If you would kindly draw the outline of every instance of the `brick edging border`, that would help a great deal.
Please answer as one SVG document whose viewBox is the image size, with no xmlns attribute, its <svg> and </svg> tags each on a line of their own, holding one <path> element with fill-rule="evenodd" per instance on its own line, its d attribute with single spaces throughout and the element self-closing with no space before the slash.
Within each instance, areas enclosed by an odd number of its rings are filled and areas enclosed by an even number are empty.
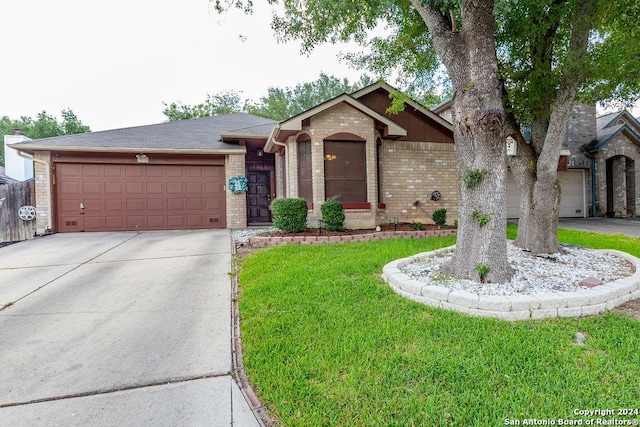
<svg viewBox="0 0 640 427">
<path fill-rule="evenodd" d="M 262 404 L 252 387 L 249 381 L 244 368 L 244 362 L 242 350 L 240 326 L 240 318 L 238 304 L 239 295 L 238 282 L 238 274 L 236 266 L 232 263 L 231 270 L 232 275 L 231 282 L 231 353 L 232 370 L 233 378 L 237 384 L 243 396 L 261 427 L 271 427 L 273 423 L 266 409 Z M 231 242 L 231 255 L 236 256 L 235 245 L 232 237 Z"/>
<path fill-rule="evenodd" d="M 509 321 L 563 317 L 577 317 L 598 314 L 616 307 L 632 299 L 640 298 L 640 259 L 624 252 L 613 250 L 602 250 L 602 252 L 614 254 L 633 263 L 636 269 L 634 275 L 587 289 L 581 289 L 575 292 L 564 292 L 542 293 L 529 295 L 499 296 L 480 295 L 460 290 L 453 291 L 447 287 L 431 285 L 411 278 L 400 271 L 403 267 L 417 258 L 435 255 L 452 247 L 448 247 L 392 261 L 384 266 L 382 277 L 396 293 L 412 300 L 431 306 L 461 312 L 473 316 L 498 318 Z"/>
<path fill-rule="evenodd" d="M 391 231 L 371 232 L 372 233 L 350 235 L 334 236 L 260 236 L 258 235 L 250 237 L 249 242 L 253 247 L 265 247 L 283 244 L 305 244 L 309 245 L 327 243 L 336 243 L 365 241 L 380 240 L 392 238 L 423 238 L 437 236 L 457 235 L 457 229 L 442 229 L 440 230 L 431 230 L 399 231 L 395 232 Z"/>
</svg>

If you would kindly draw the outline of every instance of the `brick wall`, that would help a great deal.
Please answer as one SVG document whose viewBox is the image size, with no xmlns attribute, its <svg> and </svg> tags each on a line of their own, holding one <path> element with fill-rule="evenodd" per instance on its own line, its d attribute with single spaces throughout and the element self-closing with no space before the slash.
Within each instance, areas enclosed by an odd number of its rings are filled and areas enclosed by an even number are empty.
<svg viewBox="0 0 640 427">
<path fill-rule="evenodd" d="M 241 229 L 246 228 L 247 224 L 246 198 L 246 194 L 235 194 L 226 188 L 226 208 L 227 228 L 234 229 Z M 231 176 L 245 175 L 245 154 L 225 155 L 225 186 Z"/>
<path fill-rule="evenodd" d="M 634 143 L 621 133 L 608 143 L 608 147 L 596 154 L 597 180 L 596 186 L 597 196 L 597 214 L 604 214 L 607 210 L 607 182 L 606 175 L 608 159 L 612 159 L 609 165 L 612 169 L 612 179 L 613 211 L 619 215 L 636 215 L 640 213 L 640 174 L 637 166 L 640 159 L 640 155 Z"/>
<path fill-rule="evenodd" d="M 346 210 L 345 215 L 345 227 L 350 228 L 372 228 L 376 226 L 377 192 L 376 180 L 377 172 L 375 144 L 377 135 L 375 131 L 373 119 L 347 104 L 339 104 L 312 117 L 310 121 L 313 177 L 313 209 L 309 214 L 309 219 L 312 225 L 321 217 L 320 208 L 325 199 L 324 170 L 324 139 L 336 133 L 346 132 L 358 136 L 366 141 L 365 151 L 367 175 L 367 201 L 372 204 L 369 210 Z"/>
<path fill-rule="evenodd" d="M 35 175 L 36 221 L 37 234 L 43 233 L 48 229 L 55 231 L 55 225 L 51 223 L 53 220 L 52 202 L 53 204 L 53 190 L 50 167 L 51 159 L 51 152 L 46 151 L 35 152 L 35 157 L 38 161 L 34 162 L 35 166 Z M 45 161 L 47 164 L 40 163 Z"/>
<path fill-rule="evenodd" d="M 424 223 L 433 223 L 430 217 L 434 210 L 442 208 L 447 209 L 447 223 L 451 225 L 458 216 L 458 197 L 456 163 L 456 152 L 453 144 L 422 142 L 392 141 L 383 141 L 380 153 L 381 197 L 386 209 L 378 211 L 378 223 L 385 223 L 392 222 L 394 218 L 398 218 L 400 222 L 407 222 L 418 221 Z M 432 192 L 438 190 L 441 194 L 441 200 L 435 201 L 429 200 Z M 418 207 L 414 206 L 415 201 L 419 201 Z"/>
<path fill-rule="evenodd" d="M 391 222 L 396 218 L 403 222 L 419 221 L 425 223 L 432 223 L 430 216 L 436 208 L 447 208 L 447 221 L 450 225 L 457 219 L 458 197 L 457 193 L 456 156 L 454 145 L 449 143 L 414 142 L 383 140 L 375 129 L 373 119 L 347 104 L 339 104 L 311 118 L 309 126 L 296 135 L 291 136 L 287 142 L 285 175 L 288 185 L 285 197 L 297 197 L 297 138 L 301 132 L 311 136 L 313 183 L 313 209 L 309 213 L 309 226 L 314 227 L 321 214 L 320 207 L 324 200 L 324 139 L 336 133 L 347 132 L 366 140 L 367 190 L 367 200 L 370 204 L 370 209 L 350 209 L 346 211 L 346 228 L 372 228 L 376 225 Z M 430 201 L 431 192 L 439 190 L 443 197 L 438 201 Z M 380 210 L 377 203 L 383 203 L 387 206 Z M 380 192 L 378 188 L 378 172 L 380 176 Z M 416 200 L 420 202 L 419 207 L 413 206 Z M 382 200 L 377 200 L 379 192 Z"/>
</svg>

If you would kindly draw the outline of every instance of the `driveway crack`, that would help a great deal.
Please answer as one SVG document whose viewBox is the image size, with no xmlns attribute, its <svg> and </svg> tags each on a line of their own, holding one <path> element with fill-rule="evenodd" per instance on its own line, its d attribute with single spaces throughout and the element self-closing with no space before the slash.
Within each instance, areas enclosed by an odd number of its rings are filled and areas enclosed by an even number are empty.
<svg viewBox="0 0 640 427">
<path fill-rule="evenodd" d="M 138 236 L 141 233 L 137 233 L 114 246 L 95 256 L 85 261 L 66 271 L 62 274 L 54 278 L 35 289 L 22 296 L 9 304 L 6 304 L 0 307 L 0 311 L 2 311 L 18 302 L 27 297 L 37 292 L 50 284 L 74 271 L 79 268 L 91 262 L 97 258 L 126 243 Z"/>
<path fill-rule="evenodd" d="M 164 380 L 126 386 L 121 386 L 108 389 L 103 389 L 71 394 L 49 397 L 29 400 L 29 401 L 16 402 L 0 404 L 0 409 L 5 408 L 29 405 L 33 404 L 57 401 L 76 398 L 95 396 L 115 393 L 118 392 L 163 386 L 207 379 L 229 376 L 229 373 L 219 374 L 215 374 L 211 373 L 202 375 L 194 376 L 173 378 L 168 380 Z"/>
</svg>

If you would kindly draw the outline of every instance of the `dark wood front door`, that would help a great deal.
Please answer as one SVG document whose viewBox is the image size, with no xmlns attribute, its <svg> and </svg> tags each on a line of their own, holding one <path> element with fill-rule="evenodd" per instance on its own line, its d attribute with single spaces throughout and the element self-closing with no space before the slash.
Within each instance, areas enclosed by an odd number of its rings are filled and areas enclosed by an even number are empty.
<svg viewBox="0 0 640 427">
<path fill-rule="evenodd" d="M 248 224 L 262 224 L 271 222 L 271 217 L 269 209 L 271 189 L 270 188 L 270 171 L 257 171 L 248 173 L 248 190 L 247 194 L 248 212 Z"/>
</svg>

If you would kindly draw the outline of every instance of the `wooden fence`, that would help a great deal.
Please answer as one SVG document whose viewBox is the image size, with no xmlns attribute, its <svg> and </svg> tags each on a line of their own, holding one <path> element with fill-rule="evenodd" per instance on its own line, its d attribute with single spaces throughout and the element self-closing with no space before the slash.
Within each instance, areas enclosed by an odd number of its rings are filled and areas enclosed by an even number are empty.
<svg viewBox="0 0 640 427">
<path fill-rule="evenodd" d="M 18 212 L 21 206 L 35 206 L 35 181 L 32 179 L 27 181 L 16 183 L 0 185 L 0 243 L 7 242 L 15 242 L 25 240 L 33 237 L 35 233 L 35 219 L 30 221 L 26 221 L 20 218 Z"/>
</svg>

